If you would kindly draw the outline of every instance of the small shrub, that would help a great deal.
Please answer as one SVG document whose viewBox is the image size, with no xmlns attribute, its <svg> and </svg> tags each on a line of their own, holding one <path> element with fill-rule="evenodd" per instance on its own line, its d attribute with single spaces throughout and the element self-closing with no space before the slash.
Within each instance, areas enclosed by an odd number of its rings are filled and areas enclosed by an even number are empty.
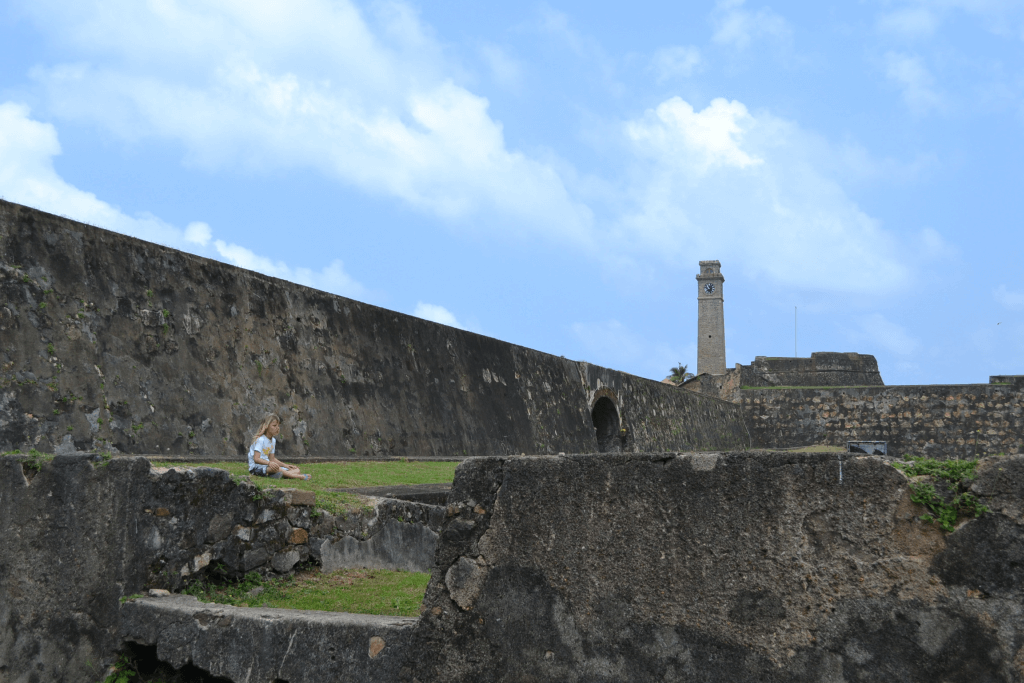
<svg viewBox="0 0 1024 683">
<path fill-rule="evenodd" d="M 112 671 L 102 683 L 130 683 L 131 679 L 138 675 L 136 668 L 127 656 L 122 655 L 114 665 Z"/>
<path fill-rule="evenodd" d="M 39 472 L 45 463 L 52 461 L 54 455 L 40 452 L 34 448 L 29 450 L 28 457 L 22 464 L 23 469 L 32 471 L 34 473 Z"/>
<path fill-rule="evenodd" d="M 954 531 L 957 521 L 966 517 L 978 517 L 989 509 L 985 506 L 980 504 L 976 496 L 968 491 L 969 483 L 977 477 L 975 470 L 978 461 L 970 460 L 946 460 L 942 461 L 923 457 L 914 457 L 908 462 L 897 462 L 892 465 L 909 476 L 926 476 L 944 482 L 949 492 L 947 496 L 939 492 L 933 482 L 910 482 L 911 501 L 927 508 L 929 512 L 919 518 L 923 521 L 936 524 L 946 532 Z"/>
</svg>

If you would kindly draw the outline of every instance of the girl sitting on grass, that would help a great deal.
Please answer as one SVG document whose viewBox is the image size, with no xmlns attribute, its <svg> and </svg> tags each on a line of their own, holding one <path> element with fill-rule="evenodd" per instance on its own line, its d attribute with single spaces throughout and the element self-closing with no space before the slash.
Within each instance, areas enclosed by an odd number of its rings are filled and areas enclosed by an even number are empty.
<svg viewBox="0 0 1024 683">
<path fill-rule="evenodd" d="M 276 436 L 280 430 L 280 419 L 276 414 L 270 413 L 265 416 L 254 437 L 248 452 L 248 469 L 250 474 L 275 478 L 310 479 L 312 475 L 302 474 L 297 466 L 286 464 L 276 458 Z"/>
</svg>

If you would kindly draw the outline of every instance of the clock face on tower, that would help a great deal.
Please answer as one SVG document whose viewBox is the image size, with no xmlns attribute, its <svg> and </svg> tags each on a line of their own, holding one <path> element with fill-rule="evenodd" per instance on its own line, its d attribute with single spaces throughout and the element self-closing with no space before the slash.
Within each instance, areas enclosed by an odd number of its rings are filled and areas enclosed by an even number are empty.
<svg viewBox="0 0 1024 683">
<path fill-rule="evenodd" d="M 715 285 L 709 282 L 704 285 L 704 292 L 708 294 L 712 294 L 715 290 Z"/>
</svg>

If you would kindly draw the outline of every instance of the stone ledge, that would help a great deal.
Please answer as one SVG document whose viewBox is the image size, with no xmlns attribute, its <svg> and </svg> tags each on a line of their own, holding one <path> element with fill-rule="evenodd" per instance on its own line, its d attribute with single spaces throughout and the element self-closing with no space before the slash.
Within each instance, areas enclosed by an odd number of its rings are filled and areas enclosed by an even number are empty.
<svg viewBox="0 0 1024 683">
<path fill-rule="evenodd" d="M 290 683 L 319 683 L 323 681 L 379 682 L 398 680 L 418 619 L 413 618 L 266 608 L 244 608 L 201 602 L 193 596 L 174 595 L 169 597 L 140 598 L 126 602 L 120 607 L 121 640 L 156 646 L 158 659 L 178 668 L 190 663 L 214 675 L 251 683 L 272 683 L 277 680 L 286 680 Z"/>
</svg>

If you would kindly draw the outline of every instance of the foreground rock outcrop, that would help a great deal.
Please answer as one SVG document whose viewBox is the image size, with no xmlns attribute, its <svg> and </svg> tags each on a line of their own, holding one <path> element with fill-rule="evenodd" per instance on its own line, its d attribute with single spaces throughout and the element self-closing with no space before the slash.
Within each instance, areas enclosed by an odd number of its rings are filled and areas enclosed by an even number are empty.
<svg viewBox="0 0 1024 683">
<path fill-rule="evenodd" d="M 947 535 L 917 518 L 924 510 L 910 502 L 907 478 L 880 458 L 829 454 L 709 454 L 479 459 L 459 466 L 415 649 L 406 673 L 410 681 L 878 681 L 1024 681 L 1024 529 L 1020 512 L 1024 491 L 1024 457 L 984 460 L 974 489 L 993 511 Z"/>
<path fill-rule="evenodd" d="M 119 598 L 156 585 L 178 585 L 198 546 L 220 516 L 281 512 L 285 520 L 301 521 L 303 506 L 274 501 L 259 509 L 243 495 L 247 487 L 206 470 L 178 474 L 178 490 L 197 492 L 188 509 L 157 519 L 150 512 L 172 482 L 139 458 L 116 459 L 101 468 L 81 457 L 56 458 L 29 481 L 17 457 L 0 461 L 0 679 L 18 681 L 80 681 L 97 679 L 127 641 L 155 647 L 158 655 L 176 666 L 190 663 L 240 683 L 310 680 L 293 653 L 316 650 L 315 671 L 320 680 L 396 681 L 672 681 L 743 682 L 894 681 L 963 683 L 1024 681 L 1024 455 L 981 460 L 971 490 L 990 511 L 947 534 L 918 518 L 924 510 L 910 501 L 909 480 L 882 458 L 842 455 L 751 452 L 482 458 L 460 464 L 438 532 L 432 574 L 419 620 L 385 620 L 203 605 L 182 597 L 146 599 L 119 605 Z M 259 634 L 269 643 L 252 662 L 235 653 L 248 652 Z M 151 541 L 158 530 L 162 551 Z"/>
</svg>

